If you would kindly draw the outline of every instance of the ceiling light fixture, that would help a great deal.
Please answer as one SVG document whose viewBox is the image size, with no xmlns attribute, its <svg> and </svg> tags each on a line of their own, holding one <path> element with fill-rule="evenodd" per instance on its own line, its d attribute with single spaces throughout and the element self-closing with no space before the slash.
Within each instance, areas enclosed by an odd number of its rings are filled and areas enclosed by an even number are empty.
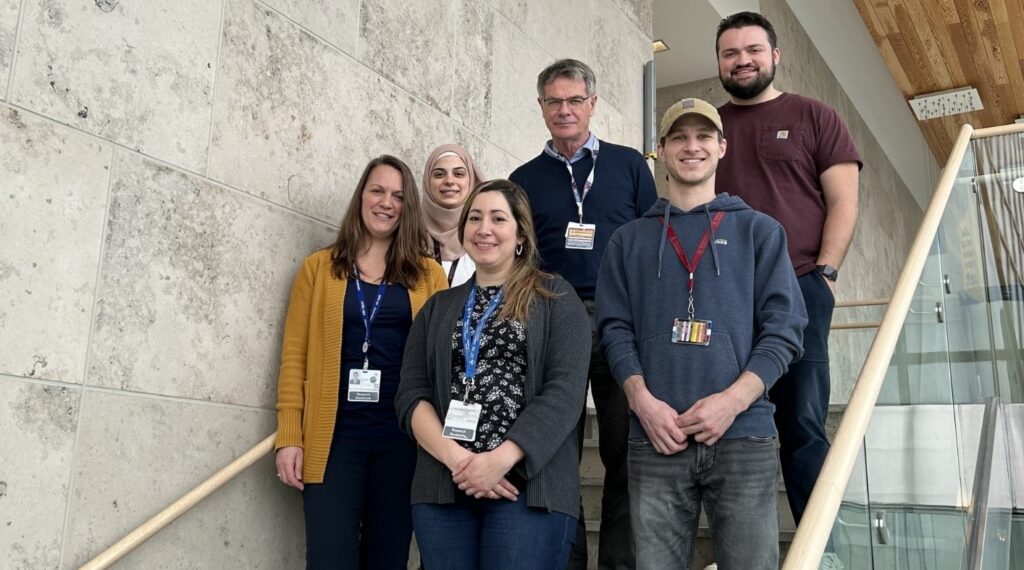
<svg viewBox="0 0 1024 570">
<path fill-rule="evenodd" d="M 652 42 L 652 48 L 654 53 L 658 53 L 670 50 L 671 49 L 663 40 L 659 39 Z"/>
<path fill-rule="evenodd" d="M 960 88 L 917 96 L 908 101 L 918 120 L 924 120 L 981 110 L 984 108 L 977 89 L 969 86 Z"/>
</svg>

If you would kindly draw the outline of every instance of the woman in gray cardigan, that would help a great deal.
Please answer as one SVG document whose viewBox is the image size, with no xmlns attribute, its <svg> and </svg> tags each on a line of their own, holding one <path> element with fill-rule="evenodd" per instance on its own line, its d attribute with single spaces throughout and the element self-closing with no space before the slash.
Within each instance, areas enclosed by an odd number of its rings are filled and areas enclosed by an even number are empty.
<svg viewBox="0 0 1024 570">
<path fill-rule="evenodd" d="M 415 319 L 406 344 L 396 406 L 402 428 L 420 444 L 412 488 L 413 525 L 425 567 L 432 569 L 563 569 L 574 539 L 579 509 L 579 483 L 576 423 L 585 401 L 587 364 L 590 352 L 590 326 L 584 307 L 568 282 L 540 271 L 531 214 L 524 190 L 506 179 L 481 183 L 469 196 L 459 224 L 459 237 L 476 266 L 474 280 L 434 296 Z"/>
</svg>

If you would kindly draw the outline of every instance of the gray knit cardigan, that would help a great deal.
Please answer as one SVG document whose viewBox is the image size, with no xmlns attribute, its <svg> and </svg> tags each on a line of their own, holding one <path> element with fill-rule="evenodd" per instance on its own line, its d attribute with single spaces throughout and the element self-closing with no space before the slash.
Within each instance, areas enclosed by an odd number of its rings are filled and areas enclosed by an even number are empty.
<svg viewBox="0 0 1024 570">
<path fill-rule="evenodd" d="M 576 428 L 586 397 L 587 373 L 591 347 L 591 327 L 585 308 L 570 285 L 561 278 L 553 278 L 544 284 L 558 296 L 548 299 L 537 295 L 531 307 L 527 324 L 528 369 L 525 390 L 525 407 L 504 437 L 520 445 L 526 456 L 514 469 L 528 480 L 526 492 L 527 505 L 577 517 L 579 510 L 579 462 Z M 412 324 L 404 353 L 400 383 L 395 400 L 397 413 L 402 429 L 412 436 L 411 420 L 413 411 L 420 400 L 428 400 L 443 421 L 450 403 L 451 339 L 457 321 L 461 315 L 473 281 L 435 294 L 422 309 Z M 450 504 L 458 491 L 447 468 L 420 447 L 410 496 L 413 503 Z"/>
</svg>

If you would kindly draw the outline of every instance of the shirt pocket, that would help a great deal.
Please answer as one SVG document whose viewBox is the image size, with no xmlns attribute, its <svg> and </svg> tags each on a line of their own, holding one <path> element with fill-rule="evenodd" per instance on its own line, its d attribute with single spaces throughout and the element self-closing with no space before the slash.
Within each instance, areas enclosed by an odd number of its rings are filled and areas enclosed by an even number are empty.
<svg viewBox="0 0 1024 570">
<path fill-rule="evenodd" d="M 758 156 L 761 160 L 784 161 L 800 160 L 806 156 L 804 149 L 804 140 L 805 136 L 802 130 L 797 126 L 784 124 L 771 124 L 762 126 L 758 140 Z"/>
</svg>

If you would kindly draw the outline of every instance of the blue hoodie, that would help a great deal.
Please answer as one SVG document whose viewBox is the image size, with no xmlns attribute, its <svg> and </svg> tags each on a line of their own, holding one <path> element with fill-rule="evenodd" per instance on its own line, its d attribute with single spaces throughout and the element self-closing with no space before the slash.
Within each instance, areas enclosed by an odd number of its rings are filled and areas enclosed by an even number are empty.
<svg viewBox="0 0 1024 570">
<path fill-rule="evenodd" d="M 614 377 L 621 384 L 632 375 L 642 376 L 650 393 L 682 414 L 700 399 L 722 391 L 734 383 L 742 371 L 754 372 L 765 384 L 765 394 L 735 419 L 723 438 L 774 437 L 773 406 L 766 394 L 791 363 L 802 355 L 802 331 L 807 322 L 806 310 L 789 255 L 784 230 L 774 219 L 751 209 L 741 198 L 719 193 L 711 202 L 685 213 L 661 198 L 643 217 L 620 228 L 611 238 L 599 270 L 595 310 L 601 344 Z M 671 223 L 690 260 L 716 211 L 726 212 L 696 270 L 694 293 L 695 319 L 713 321 L 709 347 L 671 343 L 673 319 L 687 317 L 687 273 L 666 238 L 667 226 L 662 222 Z M 639 421 L 631 411 L 631 437 L 648 439 Z"/>
</svg>

